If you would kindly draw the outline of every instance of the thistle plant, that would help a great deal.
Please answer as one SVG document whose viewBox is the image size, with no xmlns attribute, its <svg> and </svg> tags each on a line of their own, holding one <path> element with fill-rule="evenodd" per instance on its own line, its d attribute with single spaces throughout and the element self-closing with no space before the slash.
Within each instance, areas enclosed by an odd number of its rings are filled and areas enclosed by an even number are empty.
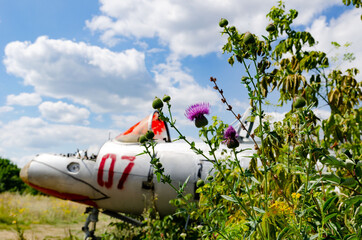
<svg viewBox="0 0 362 240">
<path fill-rule="evenodd" d="M 227 99 L 228 91 L 221 88 L 223 79 L 210 78 L 214 88 L 220 95 L 227 111 L 235 117 L 254 143 L 253 152 L 249 157 L 250 162 L 248 167 L 242 167 L 241 159 L 246 149 L 238 142 L 236 130 L 215 116 L 210 122 L 205 115 L 210 114 L 209 103 L 198 103 L 191 106 L 185 112 L 185 117 L 194 122 L 199 131 L 200 138 L 208 147 L 207 151 L 198 148 L 196 143 L 187 139 L 177 127 L 171 109 L 171 98 L 166 96 L 161 100 L 156 97 L 153 107 L 159 110 L 161 120 L 168 122 L 178 135 L 177 140 L 185 141 L 198 156 L 214 165 L 214 174 L 197 182 L 200 200 L 196 203 L 189 197 L 183 195 L 183 185 L 173 187 L 180 197 L 171 202 L 179 209 L 171 216 L 177 218 L 180 224 L 173 223 L 178 235 L 169 234 L 169 239 L 323 239 L 362 239 L 362 158 L 361 117 L 362 83 L 355 78 L 360 72 L 354 68 L 348 69 L 345 74 L 338 70 L 331 70 L 327 56 L 324 52 L 306 49 L 315 45 L 315 41 L 312 35 L 305 31 L 297 31 L 292 28 L 293 21 L 299 15 L 296 10 L 286 11 L 284 4 L 280 1 L 277 7 L 273 7 L 267 15 L 270 22 L 265 29 L 265 35 L 258 36 L 249 31 L 240 32 L 224 18 L 218 22 L 223 34 L 228 37 L 223 49 L 224 54 L 229 54 L 228 61 L 230 65 L 241 64 L 245 73 L 241 78 L 241 83 L 248 92 L 250 104 L 253 109 L 251 119 L 257 119 L 260 125 L 251 133 L 243 124 L 240 113 L 236 112 Z M 281 106 L 291 106 L 282 121 L 271 123 L 266 119 L 265 106 L 272 91 L 280 93 L 278 101 Z M 159 180 L 172 185 L 172 177 L 164 175 L 164 170 L 155 153 L 156 143 L 146 137 L 142 141 L 154 167 Z M 313 111 L 322 105 L 329 106 L 331 114 L 327 120 L 320 120 Z M 158 222 L 154 227 L 170 227 L 170 216 Z"/>
</svg>

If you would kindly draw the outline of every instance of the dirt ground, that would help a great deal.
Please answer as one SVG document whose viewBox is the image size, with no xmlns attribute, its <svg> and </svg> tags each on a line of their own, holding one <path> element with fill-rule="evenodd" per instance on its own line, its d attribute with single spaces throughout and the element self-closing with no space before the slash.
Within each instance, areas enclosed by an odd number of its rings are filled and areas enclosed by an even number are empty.
<svg viewBox="0 0 362 240">
<path fill-rule="evenodd" d="M 55 225 L 57 226 L 49 225 L 31 225 L 25 228 L 24 229 L 24 239 L 29 240 L 53 240 L 74 239 L 72 240 L 80 239 L 84 239 L 84 233 L 80 230 L 84 223 L 79 223 L 75 224 Z M 19 234 L 15 229 L 8 230 L 0 229 L 0 240 L 16 240 L 20 239 Z M 108 228 L 109 221 L 103 222 L 105 221 L 99 221 L 97 225 L 96 235 L 98 236 L 105 232 Z"/>
</svg>

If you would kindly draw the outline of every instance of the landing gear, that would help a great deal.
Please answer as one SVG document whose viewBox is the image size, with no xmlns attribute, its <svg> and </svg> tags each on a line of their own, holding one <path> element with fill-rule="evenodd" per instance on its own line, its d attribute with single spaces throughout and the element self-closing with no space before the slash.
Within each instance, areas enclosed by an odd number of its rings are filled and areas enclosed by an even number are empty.
<svg viewBox="0 0 362 240">
<path fill-rule="evenodd" d="M 97 208 L 93 207 L 87 207 L 85 213 L 86 215 L 87 213 L 89 214 L 86 220 L 85 224 L 82 228 L 82 230 L 85 234 L 85 240 L 97 240 L 98 238 L 94 235 L 96 228 L 96 224 L 98 220 L 99 211 Z"/>
<path fill-rule="evenodd" d="M 82 230 L 85 234 L 85 240 L 96 240 L 100 239 L 95 236 L 96 224 L 98 221 L 98 216 L 100 211 L 97 208 L 93 207 L 87 207 L 85 211 L 85 214 L 89 214 L 83 227 L 82 226 Z M 126 216 L 112 211 L 106 210 L 100 212 L 114 218 L 116 218 L 123 221 L 131 224 L 135 226 L 143 226 L 142 222 L 127 216 Z"/>
</svg>

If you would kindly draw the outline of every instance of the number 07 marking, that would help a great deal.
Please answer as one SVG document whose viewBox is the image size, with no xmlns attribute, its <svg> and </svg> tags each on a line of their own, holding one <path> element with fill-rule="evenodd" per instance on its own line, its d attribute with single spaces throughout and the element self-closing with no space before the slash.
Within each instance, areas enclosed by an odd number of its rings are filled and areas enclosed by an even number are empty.
<svg viewBox="0 0 362 240">
<path fill-rule="evenodd" d="M 99 185 L 103 187 L 104 186 L 107 188 L 111 188 L 113 184 L 114 170 L 115 163 L 116 161 L 116 155 L 114 154 L 107 154 L 102 157 L 99 167 L 97 177 L 97 181 Z M 123 156 L 122 155 L 121 160 L 126 160 L 130 161 L 129 163 L 124 170 L 117 186 L 118 189 L 123 189 L 125 183 L 134 165 L 135 156 Z M 105 164 L 107 160 L 107 159 L 111 159 L 111 162 L 108 173 L 108 178 L 106 182 L 103 180 L 103 176 Z"/>
</svg>

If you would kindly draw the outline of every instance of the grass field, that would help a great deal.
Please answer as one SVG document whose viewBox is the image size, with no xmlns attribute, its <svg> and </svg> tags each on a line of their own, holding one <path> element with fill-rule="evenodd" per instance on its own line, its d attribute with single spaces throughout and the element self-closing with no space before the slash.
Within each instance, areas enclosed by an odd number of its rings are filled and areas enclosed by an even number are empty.
<svg viewBox="0 0 362 240">
<path fill-rule="evenodd" d="M 17 193 L 7 193 L 0 193 L 0 239 L 3 240 L 11 239 L 32 240 L 59 239 L 63 240 L 78 239 L 83 239 L 84 237 L 81 227 L 84 223 L 87 216 L 84 212 L 86 206 L 81 204 L 45 196 L 21 195 Z M 100 220 L 97 225 L 97 235 L 101 235 L 107 229 L 107 225 L 111 222 L 111 218 L 101 214 L 99 217 Z"/>
</svg>

